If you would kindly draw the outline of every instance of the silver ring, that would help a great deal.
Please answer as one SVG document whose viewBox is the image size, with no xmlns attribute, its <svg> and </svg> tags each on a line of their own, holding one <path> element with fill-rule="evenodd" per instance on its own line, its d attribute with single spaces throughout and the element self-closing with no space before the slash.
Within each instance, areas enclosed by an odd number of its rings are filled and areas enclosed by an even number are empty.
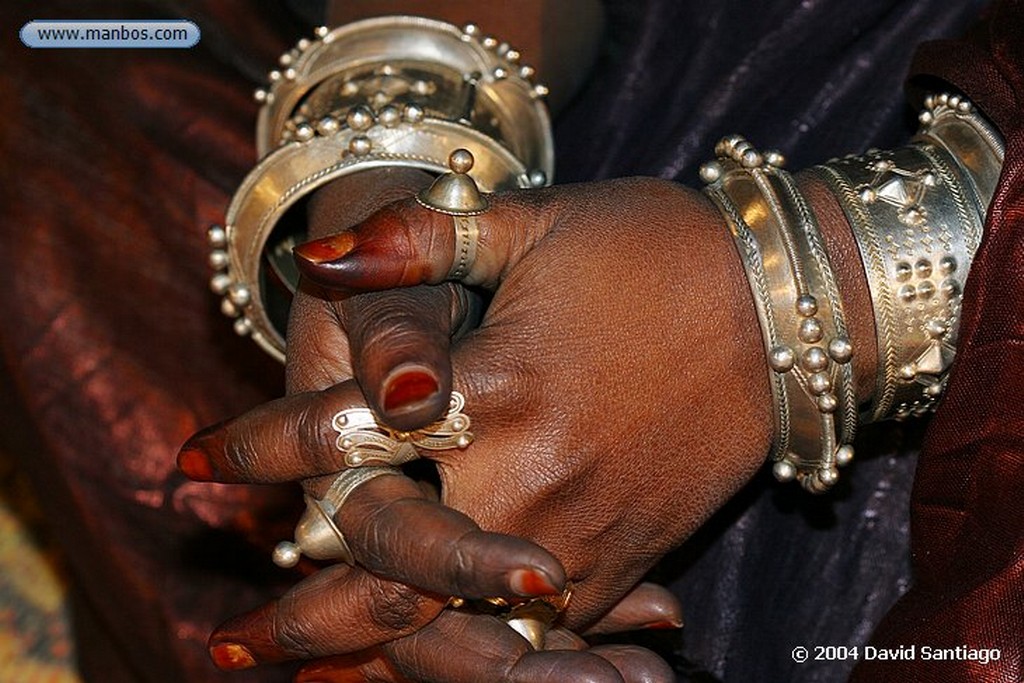
<svg viewBox="0 0 1024 683">
<path fill-rule="evenodd" d="M 358 487 L 379 476 L 403 474 L 399 468 L 386 467 L 369 467 L 343 470 L 334 480 L 322 499 L 305 496 L 307 508 L 295 529 L 295 540 L 278 542 L 273 553 L 273 563 L 285 568 L 295 566 L 302 555 L 318 560 L 339 560 L 354 565 L 355 559 L 341 531 L 335 523 L 335 517 L 347 499 Z"/>
<path fill-rule="evenodd" d="M 460 392 L 452 391 L 450 399 L 448 412 L 440 419 L 420 430 L 401 432 L 381 424 L 369 408 L 354 408 L 341 411 L 332 417 L 332 426 L 338 434 L 335 444 L 337 449 L 343 453 L 346 467 L 358 468 L 370 465 L 383 465 L 398 466 L 420 457 L 417 448 L 436 450 L 465 449 L 472 443 L 471 420 L 463 411 L 466 399 Z"/>
<path fill-rule="evenodd" d="M 486 197 L 480 193 L 478 186 L 469 173 L 475 162 L 473 155 L 468 149 L 460 148 L 450 153 L 448 161 L 450 172 L 438 177 L 431 186 L 417 195 L 416 199 L 422 206 L 432 211 L 452 216 L 454 236 L 454 258 L 446 279 L 460 281 L 469 273 L 475 261 L 479 240 L 479 228 L 475 217 L 489 210 L 489 203 Z"/>
<path fill-rule="evenodd" d="M 475 216 L 470 215 L 462 216 L 457 215 L 453 217 L 455 240 L 454 258 L 452 266 L 447 276 L 449 280 L 461 281 L 470 271 L 475 261 L 479 239 L 479 228 Z"/>
</svg>

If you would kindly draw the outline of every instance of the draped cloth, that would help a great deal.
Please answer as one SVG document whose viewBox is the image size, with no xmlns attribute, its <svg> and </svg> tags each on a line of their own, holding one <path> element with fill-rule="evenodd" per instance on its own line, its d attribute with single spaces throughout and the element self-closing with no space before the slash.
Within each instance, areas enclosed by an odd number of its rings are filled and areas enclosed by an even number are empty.
<svg viewBox="0 0 1024 683">
<path fill-rule="evenodd" d="M 1 331 L 3 448 L 17 453 L 36 484 L 76 578 L 79 655 L 86 678 L 105 682 L 285 681 L 287 668 L 220 675 L 206 659 L 205 637 L 218 621 L 279 593 L 296 578 L 269 565 L 269 548 L 288 534 L 301 502 L 291 487 L 222 487 L 189 483 L 173 470 L 175 449 L 195 430 L 281 393 L 281 370 L 249 342 L 235 338 L 207 287 L 205 228 L 221 218 L 231 192 L 254 161 L 252 133 L 256 107 L 249 96 L 281 51 L 309 32 L 309 21 L 280 5 L 237 0 L 134 3 L 112 0 L 83 9 L 75 2 L 50 2 L 48 15 L 61 18 L 191 18 L 202 28 L 202 42 L 191 51 L 29 50 L 8 39 L 0 75 L 0 159 L 4 170 L 0 305 L 7 323 Z M 1022 385 L 1024 158 L 1022 129 L 1024 2 L 1000 1 L 964 43 L 925 43 L 913 68 L 915 89 L 950 83 L 978 102 L 1007 138 L 1007 162 L 981 249 L 966 285 L 961 347 L 945 400 L 931 425 L 878 426 L 863 431 L 858 459 L 832 495 L 812 499 L 761 474 L 656 572 L 683 598 L 688 623 L 682 634 L 658 643 L 686 680 L 836 681 L 849 675 L 858 661 L 793 662 L 794 646 L 958 646 L 1001 648 L 1000 662 L 859 662 L 857 680 L 1021 680 L 1024 424 Z M 696 170 L 722 135 L 741 131 L 759 147 L 783 150 L 795 170 L 836 155 L 901 144 L 913 132 L 913 113 L 901 93 L 916 44 L 962 34 L 977 18 L 981 2 L 775 0 L 754 5 L 744 0 L 612 0 L 604 49 L 589 83 L 557 120 L 558 177 L 565 182 L 644 173 L 697 184 Z M 16 27 L 37 16 L 4 5 L 4 25 Z"/>
</svg>

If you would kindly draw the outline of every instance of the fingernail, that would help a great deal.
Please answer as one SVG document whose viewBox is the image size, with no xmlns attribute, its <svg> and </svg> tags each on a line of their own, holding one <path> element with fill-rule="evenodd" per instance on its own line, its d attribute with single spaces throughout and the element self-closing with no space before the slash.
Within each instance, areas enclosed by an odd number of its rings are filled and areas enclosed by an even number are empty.
<svg viewBox="0 0 1024 683">
<path fill-rule="evenodd" d="M 683 621 L 675 621 L 666 619 L 653 622 L 644 625 L 642 628 L 654 630 L 665 630 L 678 629 L 683 627 Z"/>
<path fill-rule="evenodd" d="M 356 235 L 349 230 L 329 237 L 305 243 L 294 248 L 293 254 L 305 260 L 318 265 L 323 263 L 337 260 L 349 253 L 356 244 Z"/>
<path fill-rule="evenodd" d="M 219 669 L 226 670 L 237 670 L 255 667 L 257 663 L 248 649 L 242 645 L 234 643 L 223 643 L 211 647 L 209 651 L 211 658 Z"/>
<path fill-rule="evenodd" d="M 437 379 L 433 372 L 423 366 L 404 366 L 393 371 L 385 381 L 383 407 L 386 412 L 408 411 L 419 406 L 438 392 L 440 387 Z"/>
<path fill-rule="evenodd" d="M 509 585 L 516 594 L 526 597 L 531 597 L 558 594 L 559 590 L 545 573 L 539 570 L 529 569 L 519 569 L 511 572 L 509 579 Z"/>
<path fill-rule="evenodd" d="M 192 448 L 185 448 L 177 455 L 177 467 L 183 474 L 194 481 L 207 482 L 214 480 L 214 473 L 211 462 L 204 452 L 200 450 Z"/>
</svg>

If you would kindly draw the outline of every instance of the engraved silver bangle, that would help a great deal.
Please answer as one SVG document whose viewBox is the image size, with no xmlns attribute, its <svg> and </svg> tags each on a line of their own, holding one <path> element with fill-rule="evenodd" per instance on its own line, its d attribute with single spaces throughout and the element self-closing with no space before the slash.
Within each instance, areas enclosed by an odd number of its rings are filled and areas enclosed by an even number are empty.
<svg viewBox="0 0 1024 683">
<path fill-rule="evenodd" d="M 283 360 L 288 306 L 299 275 L 291 259 L 291 248 L 304 238 L 304 221 L 289 221 L 288 212 L 316 189 L 340 177 L 368 169 L 399 166 L 444 174 L 453 149 L 467 149 L 474 159 L 472 177 L 483 192 L 548 185 L 553 174 L 553 146 L 549 118 L 543 99 L 547 88 L 533 81 L 534 68 L 520 63 L 520 53 L 506 43 L 484 34 L 473 24 L 462 27 L 418 17 L 394 16 L 363 20 L 332 30 L 317 28 L 315 40 L 303 40 L 280 58 L 280 68 L 269 73 L 270 86 L 255 92 L 261 107 L 257 129 L 257 147 L 262 159 L 239 186 L 226 213 L 225 225 L 210 228 L 212 290 L 222 298 L 222 312 L 233 319 L 236 333 L 250 336 L 273 357 Z"/>
<path fill-rule="evenodd" d="M 947 373 L 955 357 L 963 284 L 982 236 L 985 215 L 1002 166 L 1002 143 L 997 133 L 981 118 L 966 99 L 947 94 L 928 97 L 921 119 L 922 129 L 908 146 L 892 151 L 871 150 L 863 155 L 833 160 L 812 170 L 831 188 L 851 225 L 863 262 L 875 314 L 878 367 L 875 395 L 863 421 L 908 418 L 933 410 L 944 389 Z"/>
<path fill-rule="evenodd" d="M 847 464 L 853 457 L 852 442 L 858 421 L 851 362 L 853 351 L 847 333 L 838 289 L 814 217 L 789 175 L 781 167 L 785 160 L 776 151 L 762 154 L 739 135 L 723 139 L 716 148 L 717 159 L 701 167 L 701 178 L 708 184 L 705 190 L 723 213 L 736 242 L 753 295 L 767 355 L 774 410 L 775 434 L 771 456 L 775 476 L 782 481 L 797 479 L 807 490 L 818 493 L 828 490 L 838 479 L 837 467 Z"/>
</svg>

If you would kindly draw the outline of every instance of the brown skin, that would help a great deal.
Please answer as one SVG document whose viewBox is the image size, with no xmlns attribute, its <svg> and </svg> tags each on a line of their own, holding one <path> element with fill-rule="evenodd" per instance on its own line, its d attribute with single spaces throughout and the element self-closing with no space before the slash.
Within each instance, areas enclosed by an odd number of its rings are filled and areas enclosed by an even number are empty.
<svg viewBox="0 0 1024 683">
<path fill-rule="evenodd" d="M 480 533 L 467 517 L 424 499 L 423 491 L 404 478 L 385 477 L 360 488 L 345 504 L 341 525 L 363 567 L 380 575 L 344 566 L 332 567 L 302 582 L 278 602 L 232 620 L 211 637 L 211 655 L 223 668 L 237 668 L 284 659 L 354 652 L 420 629 L 438 614 L 445 603 L 434 594 L 463 596 L 548 594 L 560 590 L 565 575 L 558 562 L 543 550 L 514 538 Z M 204 459 L 209 468 L 203 479 L 237 481 L 281 475 L 284 480 L 296 479 L 289 472 L 320 468 L 333 471 L 341 467 L 334 449 L 296 449 L 295 433 L 322 444 L 319 419 L 296 419 L 295 411 L 307 412 L 311 400 L 329 411 L 365 403 L 360 388 L 350 381 L 349 336 L 364 340 L 367 353 L 352 353 L 364 366 L 396 367 L 411 359 L 426 363 L 450 385 L 447 363 L 447 334 L 464 312 L 454 288 L 421 287 L 342 300 L 308 286 L 293 302 L 288 379 L 291 396 L 199 434 L 182 451 Z M 413 192 L 430 178 L 417 172 L 393 169 L 360 174 L 319 194 L 311 207 L 310 230 L 315 236 L 366 218 L 373 207 Z M 678 603 L 666 590 L 642 583 L 592 628 L 596 632 L 611 632 L 647 626 L 663 628 L 682 624 Z M 618 649 L 597 649 L 597 655 L 615 658 L 630 680 L 653 680 L 645 672 L 667 672 L 663 664 L 647 651 L 625 660 Z M 553 670 L 577 671 L 582 680 L 601 670 L 605 680 L 621 680 L 615 669 L 591 656 L 573 655 Z M 525 652 L 517 638 L 505 641 L 500 660 L 528 671 L 533 653 Z M 492 657 L 476 656 L 462 667 L 468 677 L 489 675 Z M 381 576 L 424 587 L 426 594 Z M 460 651 L 436 661 L 448 662 L 467 655 Z M 308 486 L 315 495 L 323 492 L 315 478 Z M 239 658 L 237 644 L 244 644 L 247 655 Z M 431 637 L 437 621 L 419 638 Z M 373 338 L 388 339 L 386 346 L 372 343 Z M 421 545 L 424 537 L 434 540 L 428 548 Z M 451 558 L 467 558 L 466 564 L 450 562 Z"/>
<path fill-rule="evenodd" d="M 771 441 L 771 418 L 766 365 L 751 296 L 733 243 L 719 213 L 699 194 L 663 181 L 635 179 L 496 196 L 491 211 L 481 217 L 481 253 L 467 280 L 498 291 L 480 327 L 459 341 L 451 353 L 456 387 L 465 394 L 477 439 L 468 451 L 436 454 L 446 504 L 467 513 L 483 528 L 525 537 L 554 552 L 577 587 L 565 624 L 577 630 L 597 621 L 655 561 L 686 538 L 761 465 Z M 297 250 L 306 277 L 348 291 L 441 283 L 452 262 L 451 220 L 406 201 L 382 210 L 348 236 Z M 282 424 L 307 424 L 299 433 L 312 436 L 354 397 L 333 388 L 326 393 L 299 395 L 236 420 L 227 448 L 208 451 L 215 470 L 230 480 L 275 481 L 324 475 L 339 467 L 329 439 L 309 438 L 298 444 L 283 438 Z M 427 680 L 478 680 L 492 672 L 484 652 L 467 653 L 464 641 L 444 637 L 450 613 L 412 634 L 425 614 L 414 610 L 407 623 L 391 622 L 393 636 L 411 634 L 361 655 L 367 661 L 337 660 L 331 665 L 340 677 L 344 666 L 393 667 L 381 680 L 402 680 L 400 673 Z M 857 376 L 873 378 L 873 329 L 863 276 L 855 258 L 835 258 L 855 347 Z M 354 354 L 357 369 L 371 349 L 388 349 L 394 334 L 418 327 L 421 338 L 437 334 L 409 315 L 396 326 L 363 314 L 345 320 L 344 334 L 365 340 L 364 355 Z M 832 255 L 855 255 L 852 238 L 834 202 L 818 187 L 804 184 L 809 200 L 822 221 Z M 361 625 L 322 608 L 324 591 L 366 592 L 351 582 L 310 593 L 299 618 L 308 641 L 331 637 L 309 624 L 326 624 L 331 613 L 334 633 Z M 459 327 L 467 309 L 450 285 L 407 290 L 434 302 L 437 313 L 426 317 L 450 331 Z M 323 338 L 340 335 L 336 318 L 300 328 L 309 350 L 334 347 Z M 214 637 L 248 645 L 265 637 L 267 624 L 241 622 Z M 358 545 L 399 535 L 399 515 L 392 525 L 345 529 Z M 624 662 L 644 662 L 643 657 L 603 658 L 619 669 L 588 680 L 635 680 Z M 446 386 L 440 350 L 420 345 L 421 365 L 433 368 Z M 402 581 L 428 586 L 437 576 L 415 574 L 431 560 L 405 565 Z M 504 666 L 534 656 L 493 643 Z M 383 405 L 381 383 L 362 383 L 368 402 Z M 391 496 L 370 483 L 359 490 L 365 500 Z M 327 655 L 326 647 L 294 647 L 291 654 Z M 370 560 L 387 563 L 389 549 L 379 547 Z M 567 660 L 555 668 L 563 672 L 584 670 Z M 331 372 L 320 369 L 310 374 L 327 382 Z M 384 641 L 387 627 L 370 634 Z"/>
<path fill-rule="evenodd" d="M 289 337 L 288 398 L 211 431 L 183 451 L 182 468 L 199 479 L 233 481 L 306 480 L 315 495 L 340 464 L 324 428 L 331 413 L 367 401 L 395 427 L 424 425 L 444 409 L 454 361 L 457 388 L 467 394 L 478 440 L 470 450 L 438 457 L 447 504 L 470 513 L 483 528 L 521 534 L 553 549 L 578 586 L 566 623 L 595 632 L 680 625 L 679 606 L 665 590 L 648 584 L 625 590 L 662 554 L 689 534 L 757 468 L 767 450 L 770 429 L 764 361 L 749 292 L 721 219 L 700 196 L 657 181 L 627 181 L 507 197 L 484 219 L 495 223 L 473 275 L 481 284 L 502 286 L 480 329 L 461 340 L 474 300 L 457 286 L 417 287 L 346 298 L 308 284 L 295 300 Z M 341 524 L 363 568 L 333 567 L 299 584 L 285 598 L 222 626 L 211 640 L 213 655 L 222 664 L 248 665 L 288 658 L 342 655 L 309 664 L 297 681 L 512 680 L 671 681 L 671 672 L 653 654 L 638 648 L 601 647 L 582 653 L 586 643 L 563 628 L 549 634 L 550 646 L 571 652 L 533 653 L 500 622 L 444 611 L 439 594 L 534 594 L 562 587 L 562 565 L 540 548 L 514 538 L 480 532 L 471 519 L 429 501 L 420 489 L 400 477 L 386 477 L 367 484 L 348 500 Z M 574 91 L 592 58 L 601 20 L 599 3 L 589 0 L 495 3 L 352 0 L 333 4 L 331 24 L 393 11 L 423 14 L 493 30 L 522 51 L 557 96 Z M 360 233 L 359 258 L 318 268 L 307 263 L 307 274 L 343 288 L 375 289 L 441 279 L 451 261 L 450 223 L 407 205 L 372 221 Z M 364 219 L 380 206 L 418 190 L 430 179 L 415 171 L 391 169 L 345 178 L 318 192 L 311 205 L 311 235 L 323 237 Z M 857 267 L 837 268 L 846 301 L 862 396 L 871 390 L 874 333 L 863 275 Z M 835 202 L 820 187 L 805 185 L 837 262 L 857 264 L 856 248 Z M 320 261 L 353 248 L 358 238 L 350 233 L 305 250 Z M 410 225 L 433 236 L 397 244 L 379 234 Z M 401 267 L 401 278 L 367 268 L 368 258 Z M 451 362 L 449 338 L 459 339 Z M 403 257 L 422 260 L 417 271 Z M 433 537 L 427 548 L 412 542 Z"/>
</svg>

